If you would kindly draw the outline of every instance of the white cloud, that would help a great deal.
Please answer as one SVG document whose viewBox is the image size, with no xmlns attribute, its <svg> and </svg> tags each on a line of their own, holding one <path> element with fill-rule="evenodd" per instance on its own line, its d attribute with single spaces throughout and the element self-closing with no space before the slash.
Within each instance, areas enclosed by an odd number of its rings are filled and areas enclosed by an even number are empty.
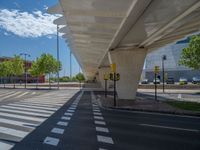
<svg viewBox="0 0 200 150">
<path fill-rule="evenodd" d="M 38 37 L 45 36 L 49 37 L 54 34 L 56 34 L 56 27 L 53 23 L 53 20 L 61 16 L 59 15 L 53 15 L 45 13 L 43 13 L 40 11 L 34 11 L 31 13 L 26 12 L 22 12 L 18 10 L 12 10 L 4 9 L 0 9 L 0 28 L 2 28 L 6 30 L 8 32 L 10 32 L 21 37 Z"/>
</svg>

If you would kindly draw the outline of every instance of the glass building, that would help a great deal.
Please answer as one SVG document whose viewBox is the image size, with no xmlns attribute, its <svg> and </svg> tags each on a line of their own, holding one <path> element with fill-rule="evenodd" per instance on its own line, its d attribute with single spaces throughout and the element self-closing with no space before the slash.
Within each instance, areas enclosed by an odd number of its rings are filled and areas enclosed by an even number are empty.
<svg viewBox="0 0 200 150">
<path fill-rule="evenodd" d="M 181 65 L 179 65 L 179 61 L 182 50 L 184 48 L 188 46 L 188 43 L 189 39 L 185 39 L 187 40 L 180 41 L 175 44 L 166 46 L 159 49 L 148 54 L 146 58 L 146 61 L 144 67 L 144 71 L 143 71 L 145 78 L 149 79 L 149 81 L 153 81 L 154 77 L 154 71 L 153 73 L 154 67 L 155 66 L 160 66 L 160 73 L 159 73 L 161 80 L 162 78 L 162 56 L 165 55 L 166 55 L 167 59 L 164 62 L 165 74 L 165 78 L 169 78 L 170 77 L 174 78 L 175 81 L 179 81 L 180 76 L 181 77 L 184 77 L 188 79 L 188 81 L 191 81 L 193 77 L 200 76 L 200 71 L 194 70 L 191 69 Z"/>
</svg>

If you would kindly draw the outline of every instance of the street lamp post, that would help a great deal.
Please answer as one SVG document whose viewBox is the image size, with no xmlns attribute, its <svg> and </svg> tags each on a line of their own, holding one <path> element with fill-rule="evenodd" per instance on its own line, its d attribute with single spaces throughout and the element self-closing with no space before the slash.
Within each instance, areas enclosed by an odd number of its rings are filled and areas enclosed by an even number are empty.
<svg viewBox="0 0 200 150">
<path fill-rule="evenodd" d="M 59 63 L 59 34 L 58 29 L 59 31 L 59 26 L 57 24 L 57 60 Z M 57 81 L 58 83 L 57 82 L 58 86 L 58 90 L 59 88 L 59 71 L 58 69 L 57 76 Z"/>
<path fill-rule="evenodd" d="M 167 58 L 166 55 L 163 55 L 162 58 L 162 73 L 163 79 L 162 77 L 163 83 L 163 94 L 165 91 L 165 73 L 164 66 L 164 62 Z"/>
<path fill-rule="evenodd" d="M 30 57 L 32 55 L 25 53 L 20 53 L 21 57 L 23 55 L 24 56 L 25 64 L 25 89 L 27 85 L 27 56 Z"/>
<path fill-rule="evenodd" d="M 71 50 L 70 52 L 70 80 L 72 77 L 72 57 L 71 59 L 72 55 Z"/>
</svg>

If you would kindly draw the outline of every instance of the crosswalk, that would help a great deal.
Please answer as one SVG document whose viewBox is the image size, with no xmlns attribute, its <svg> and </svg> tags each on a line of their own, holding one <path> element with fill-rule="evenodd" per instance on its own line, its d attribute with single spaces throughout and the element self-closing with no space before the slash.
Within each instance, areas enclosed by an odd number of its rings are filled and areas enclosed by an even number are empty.
<svg viewBox="0 0 200 150">
<path fill-rule="evenodd" d="M 60 91 L 49 92 L 42 95 L 40 95 L 29 98 L 19 101 L 2 105 L 0 105 L 0 150 L 8 150 L 12 148 L 15 144 L 15 143 L 19 142 L 31 132 L 35 129 L 43 122 L 60 108 L 64 104 L 71 98 L 72 98 L 77 91 L 78 90 L 70 90 L 66 92 L 67 91 L 58 90 Z M 11 95 L 13 95 L 17 92 L 12 92 Z M 18 95 L 19 97 L 19 92 Z"/>
<path fill-rule="evenodd" d="M 1 89 L 0 92 L 0 101 L 3 101 L 9 99 L 20 99 L 28 97 L 32 97 L 40 94 L 43 92 L 28 91 L 20 90 L 13 90 L 15 89 L 11 90 L 7 90 Z"/>
</svg>

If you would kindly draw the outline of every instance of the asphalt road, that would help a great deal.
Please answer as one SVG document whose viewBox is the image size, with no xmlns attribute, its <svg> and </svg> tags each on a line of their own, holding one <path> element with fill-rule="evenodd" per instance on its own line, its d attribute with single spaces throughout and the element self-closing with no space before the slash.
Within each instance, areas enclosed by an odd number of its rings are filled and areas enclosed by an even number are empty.
<svg viewBox="0 0 200 150">
<path fill-rule="evenodd" d="M 63 106 L 50 116 L 34 130 L 28 134 L 20 142 L 16 141 L 16 142 L 12 149 L 15 150 L 87 150 L 162 150 L 200 150 L 200 118 L 197 117 L 177 116 L 162 114 L 135 112 L 112 110 L 106 110 L 99 107 L 93 92 L 80 92 L 64 103 L 64 99 L 61 104 Z M 59 101 L 59 92 L 56 99 Z M 53 96 L 57 96 L 55 92 Z"/>
</svg>

